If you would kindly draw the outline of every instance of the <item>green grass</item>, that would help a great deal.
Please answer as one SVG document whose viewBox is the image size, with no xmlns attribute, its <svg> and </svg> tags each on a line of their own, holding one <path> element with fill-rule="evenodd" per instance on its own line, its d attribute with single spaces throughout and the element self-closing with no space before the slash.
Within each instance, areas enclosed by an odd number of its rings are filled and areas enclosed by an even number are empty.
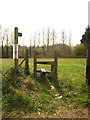
<svg viewBox="0 0 90 120">
<path fill-rule="evenodd" d="M 66 74 L 66 75 L 70 73 L 71 72 L 75 73 L 74 72 L 77 74 L 77 72 L 82 72 L 84 74 L 85 73 L 85 69 L 86 59 L 74 59 L 76 58 L 72 59 L 74 58 L 68 59 L 70 58 L 63 58 L 65 59 L 61 58 L 62 59 L 58 59 L 58 75 L 61 76 L 64 74 Z M 9 66 L 14 66 L 14 60 L 12 59 L 2 59 L 2 70 L 5 71 L 9 69 L 11 67 Z M 29 61 L 30 71 L 33 72 L 33 59 L 29 59 Z M 43 67 L 48 70 L 50 70 L 50 66 L 48 65 L 38 65 L 38 69 L 42 68 Z M 41 59 L 43 58 L 37 60 L 40 61 L 45 61 L 43 60 L 48 61 L 52 61 L 54 60 L 50 58 L 46 59 L 48 58 Z M 24 59 L 19 59 L 19 64 L 22 60 Z M 23 62 L 22 67 L 24 67 L 25 63 L 24 64 Z"/>
<path fill-rule="evenodd" d="M 33 113 L 38 111 L 39 108 L 40 112 L 44 112 L 44 114 L 47 110 L 48 108 L 48 114 L 50 114 L 56 110 L 59 106 L 67 106 L 67 109 L 71 109 L 77 106 L 87 107 L 89 101 L 87 92 L 88 90 L 87 86 L 85 82 L 86 63 L 86 59 L 76 59 L 70 58 L 72 59 L 66 58 L 67 59 L 60 58 L 62 59 L 58 59 L 58 81 L 56 81 L 52 75 L 50 79 L 46 78 L 36 78 L 36 79 L 30 76 L 26 77 L 24 74 L 22 69 L 20 73 L 16 78 L 11 78 L 13 77 L 9 74 L 11 73 L 9 69 L 12 64 L 13 67 L 13 59 L 2 59 L 2 69 L 4 72 L 8 70 L 7 75 L 6 73 L 4 77 L 3 75 L 3 116 L 7 116 L 10 112 L 10 115 L 8 116 L 14 117 L 18 114 L 22 116 L 21 113 L 23 113 L 25 114 L 29 112 Z M 31 74 L 33 71 L 33 59 L 29 59 L 29 65 Z M 38 65 L 38 69 L 44 68 L 49 71 L 50 70 L 50 66 L 48 65 Z M 56 99 L 55 94 L 59 93 L 59 96 L 63 95 L 62 99 Z M 55 88 L 55 90 L 51 90 L 51 86 L 52 84 Z M 37 59 L 40 60 L 50 60 L 52 61 L 54 59 Z M 23 69 L 25 64 L 23 62 L 22 67 Z M 22 59 L 19 59 L 19 64 L 21 60 L 22 62 Z"/>
</svg>

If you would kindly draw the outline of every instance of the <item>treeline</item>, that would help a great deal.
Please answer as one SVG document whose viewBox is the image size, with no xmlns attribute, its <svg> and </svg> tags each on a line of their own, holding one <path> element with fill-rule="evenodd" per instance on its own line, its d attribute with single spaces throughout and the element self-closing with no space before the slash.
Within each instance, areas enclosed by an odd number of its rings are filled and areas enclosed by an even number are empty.
<svg viewBox="0 0 90 120">
<path fill-rule="evenodd" d="M 13 47 L 14 35 L 12 30 L 9 30 L 9 28 L 4 28 L 6 29 L 2 30 L 2 26 L 0 24 L 0 51 L 1 49 L 0 54 L 1 52 L 2 57 L 7 57 L 5 58 L 12 57 L 13 53 Z"/>
<path fill-rule="evenodd" d="M 39 52 L 43 52 L 45 56 L 45 54 L 46 54 L 51 57 L 54 55 L 54 51 L 56 50 L 58 54 L 58 57 L 86 57 L 86 46 L 85 48 L 84 44 L 80 44 L 73 47 L 69 46 L 65 44 L 55 44 L 54 46 L 50 45 L 48 48 L 48 53 L 47 50 L 47 46 L 44 47 L 44 52 L 43 50 L 43 46 L 41 47 L 35 47 L 31 46 L 33 47 L 20 46 L 19 44 L 18 49 L 18 54 L 19 58 L 24 58 L 25 57 L 25 53 L 26 49 L 27 48 L 29 52 L 28 53 L 29 57 L 33 57 L 34 51 L 35 50 Z M 13 46 L 8 46 L 8 56 L 7 53 L 7 46 L 3 46 L 3 52 L 2 57 L 5 58 L 13 58 Z"/>
<path fill-rule="evenodd" d="M 68 37 L 67 36 L 64 30 L 63 32 L 62 30 L 61 34 L 61 38 L 59 43 L 57 43 L 57 37 L 55 29 L 51 30 L 50 30 L 49 26 L 46 31 L 42 30 L 42 32 L 38 32 L 36 35 L 36 31 L 33 35 L 31 35 L 29 43 L 29 47 L 26 47 L 24 44 L 24 40 L 23 39 L 23 44 L 18 46 L 18 51 L 19 57 L 25 57 L 25 52 L 26 48 L 28 48 L 29 52 L 29 57 L 33 57 L 33 54 L 34 50 L 35 50 L 46 53 L 50 56 L 51 54 L 52 56 L 55 50 L 58 52 L 58 57 L 66 57 L 64 56 L 69 57 L 73 57 L 77 56 L 75 57 L 81 56 L 85 57 L 86 55 L 86 46 L 84 44 L 80 44 L 73 47 L 71 43 L 72 34 L 70 33 Z M 13 56 L 13 49 L 14 35 L 12 31 L 7 28 L 5 28 L 2 32 L 2 28 L 0 25 L 0 49 L 3 51 L 1 51 L 3 59 L 4 58 L 12 58 Z M 67 46 L 66 41 L 68 41 L 68 45 Z"/>
</svg>

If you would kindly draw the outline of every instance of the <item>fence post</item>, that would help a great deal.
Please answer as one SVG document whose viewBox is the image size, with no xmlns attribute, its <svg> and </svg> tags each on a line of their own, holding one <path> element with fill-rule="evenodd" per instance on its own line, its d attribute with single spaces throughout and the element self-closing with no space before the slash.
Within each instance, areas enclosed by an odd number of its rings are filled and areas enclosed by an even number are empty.
<svg viewBox="0 0 90 120">
<path fill-rule="evenodd" d="M 13 52 L 15 52 L 13 54 L 15 55 L 13 56 L 15 60 L 15 68 L 17 71 L 18 67 L 18 29 L 19 28 L 15 27 L 14 32 L 14 47 L 15 47 Z"/>
<path fill-rule="evenodd" d="M 55 72 L 55 76 L 57 80 L 57 52 L 55 51 L 54 64 Z"/>
<path fill-rule="evenodd" d="M 15 69 L 17 72 L 18 68 L 18 36 L 20 36 L 21 38 L 22 34 L 23 33 L 18 33 L 18 27 L 15 27 L 14 30 L 14 38 L 13 51 L 13 57 L 15 65 Z"/>
<path fill-rule="evenodd" d="M 51 71 L 53 74 L 54 65 L 52 63 L 51 67 Z"/>
<path fill-rule="evenodd" d="M 36 55 L 36 51 L 34 49 L 34 74 L 35 78 L 37 75 L 37 71 L 36 73 L 37 68 L 37 64 L 36 61 L 37 63 Z"/>
<path fill-rule="evenodd" d="M 30 59 L 31 57 L 31 45 L 30 47 Z"/>
</svg>

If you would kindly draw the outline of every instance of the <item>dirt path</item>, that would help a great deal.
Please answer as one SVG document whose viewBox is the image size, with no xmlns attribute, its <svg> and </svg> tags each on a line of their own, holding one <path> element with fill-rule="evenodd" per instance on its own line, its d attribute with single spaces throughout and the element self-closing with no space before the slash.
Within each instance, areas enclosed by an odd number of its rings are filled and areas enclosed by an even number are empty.
<svg viewBox="0 0 90 120">
<path fill-rule="evenodd" d="M 29 113 L 22 116 L 22 118 L 88 118 L 88 108 L 75 108 L 77 109 L 73 108 L 75 109 L 69 109 L 68 111 L 68 109 L 64 107 L 60 107 L 54 112 L 56 113 L 49 114 L 48 111 L 46 113 L 42 113 L 38 111 L 38 112 L 30 114 Z"/>
</svg>

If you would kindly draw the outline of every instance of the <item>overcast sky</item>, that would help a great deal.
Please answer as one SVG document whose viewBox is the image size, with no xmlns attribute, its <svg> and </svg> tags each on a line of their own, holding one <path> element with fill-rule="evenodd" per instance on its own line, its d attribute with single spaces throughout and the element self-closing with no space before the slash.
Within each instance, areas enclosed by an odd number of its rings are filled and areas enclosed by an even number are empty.
<svg viewBox="0 0 90 120">
<path fill-rule="evenodd" d="M 85 31 L 86 26 L 87 28 L 88 22 L 88 0 L 0 0 L 0 26 L 1 24 L 3 28 L 7 27 L 12 30 L 15 26 L 19 28 L 19 32 L 22 32 L 23 36 L 22 38 L 19 38 L 19 43 L 22 43 L 23 38 L 24 40 L 26 45 L 29 45 L 30 37 L 31 33 L 33 35 L 35 31 L 38 35 L 39 30 L 41 33 L 43 29 L 44 30 L 46 31 L 48 26 L 51 28 L 52 31 L 53 27 L 56 31 L 57 35 L 57 43 L 60 43 L 60 39 L 61 31 L 64 30 L 65 30 L 67 36 L 67 40 L 68 42 L 68 37 L 71 31 L 72 35 L 72 44 L 75 45 L 80 43 L 80 40 L 82 35 Z"/>
</svg>

